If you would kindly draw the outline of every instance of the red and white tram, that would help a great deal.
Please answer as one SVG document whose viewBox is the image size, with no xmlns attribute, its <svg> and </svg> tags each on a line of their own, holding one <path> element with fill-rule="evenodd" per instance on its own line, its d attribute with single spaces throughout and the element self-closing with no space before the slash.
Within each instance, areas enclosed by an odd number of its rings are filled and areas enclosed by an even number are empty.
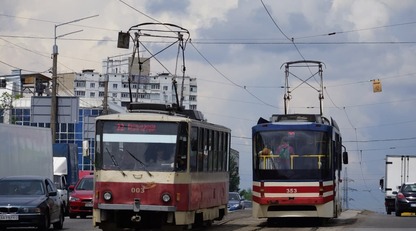
<svg viewBox="0 0 416 231">
<path fill-rule="evenodd" d="M 121 230 L 128 228 L 139 230 L 150 227 L 181 226 L 188 227 L 198 225 L 210 224 L 214 220 L 221 220 L 227 213 L 229 171 L 230 129 L 204 121 L 201 114 L 196 111 L 184 110 L 176 111 L 164 105 L 151 105 L 151 109 L 144 109 L 145 104 L 130 104 L 130 113 L 99 116 L 96 120 L 95 185 L 95 190 L 93 214 L 93 224 L 103 230 Z"/>
<path fill-rule="evenodd" d="M 271 121 L 260 119 L 257 125 L 252 128 L 253 146 L 253 217 L 260 218 L 305 217 L 320 218 L 324 220 L 338 217 L 342 209 L 342 196 L 340 191 L 342 163 L 347 164 L 348 160 L 347 153 L 343 151 L 341 135 L 338 126 L 333 119 L 329 120 L 320 115 L 304 114 L 291 114 L 289 115 L 273 115 Z"/>
</svg>

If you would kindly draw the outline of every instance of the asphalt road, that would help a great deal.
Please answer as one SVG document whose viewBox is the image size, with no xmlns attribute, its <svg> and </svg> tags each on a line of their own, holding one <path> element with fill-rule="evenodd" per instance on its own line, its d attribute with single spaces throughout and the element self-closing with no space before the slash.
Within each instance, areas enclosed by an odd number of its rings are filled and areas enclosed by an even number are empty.
<svg viewBox="0 0 416 231">
<path fill-rule="evenodd" d="M 397 217 L 393 215 L 382 214 L 369 211 L 362 211 L 350 210 L 343 212 L 339 218 L 330 220 L 327 224 L 322 224 L 314 219 L 302 219 L 298 218 L 290 219 L 279 219 L 274 222 L 269 222 L 265 219 L 256 219 L 251 216 L 251 210 L 247 209 L 229 213 L 222 221 L 215 222 L 209 227 L 194 229 L 194 231 L 277 231 L 363 231 L 382 230 L 391 231 L 402 230 L 406 231 L 415 230 L 416 224 L 416 216 L 407 216 Z M 70 219 L 66 216 L 63 231 L 96 231 L 100 229 L 93 227 L 91 216 L 84 219 Z M 17 230 L 28 230 L 26 229 L 14 229 Z"/>
</svg>

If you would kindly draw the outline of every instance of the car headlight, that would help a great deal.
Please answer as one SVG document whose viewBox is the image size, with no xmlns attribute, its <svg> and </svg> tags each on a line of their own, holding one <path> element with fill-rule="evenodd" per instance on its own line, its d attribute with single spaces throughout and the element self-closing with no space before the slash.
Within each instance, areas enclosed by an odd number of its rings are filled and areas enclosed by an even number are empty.
<svg viewBox="0 0 416 231">
<path fill-rule="evenodd" d="M 80 199 L 76 197 L 70 196 L 69 199 L 69 201 L 75 202 L 76 201 L 80 201 Z"/>
<path fill-rule="evenodd" d="M 20 211 L 22 213 L 41 213 L 41 209 L 36 207 L 23 207 L 25 208 L 21 208 Z"/>
</svg>

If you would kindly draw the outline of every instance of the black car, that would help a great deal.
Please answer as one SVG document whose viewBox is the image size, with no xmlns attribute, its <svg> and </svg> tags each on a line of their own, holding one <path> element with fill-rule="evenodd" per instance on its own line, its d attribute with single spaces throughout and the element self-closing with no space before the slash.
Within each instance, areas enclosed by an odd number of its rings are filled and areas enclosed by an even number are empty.
<svg viewBox="0 0 416 231">
<path fill-rule="evenodd" d="M 40 230 L 48 230 L 51 224 L 53 224 L 54 229 L 63 229 L 64 213 L 62 202 L 59 198 L 55 184 L 48 178 L 37 176 L 12 176 L 8 177 L 0 178 L 0 230 L 3 230 L 7 227 L 36 227 Z"/>
<path fill-rule="evenodd" d="M 416 182 L 412 183 L 403 183 L 398 192 L 393 192 L 393 194 L 396 194 L 395 203 L 395 215 L 400 217 L 402 212 L 416 212 Z"/>
</svg>

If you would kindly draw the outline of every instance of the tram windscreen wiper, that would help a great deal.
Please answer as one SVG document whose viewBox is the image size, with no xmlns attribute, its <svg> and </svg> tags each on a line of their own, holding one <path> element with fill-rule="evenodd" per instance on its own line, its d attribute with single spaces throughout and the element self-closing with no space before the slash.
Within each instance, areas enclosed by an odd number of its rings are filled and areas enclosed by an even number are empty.
<svg viewBox="0 0 416 231">
<path fill-rule="evenodd" d="M 127 176 L 120 167 L 115 159 L 114 155 L 112 155 L 110 151 L 109 151 L 107 147 L 106 146 L 106 150 L 111 159 L 113 163 L 118 169 L 122 174 L 123 176 Z"/>
<path fill-rule="evenodd" d="M 153 176 L 147 168 L 147 166 L 139 159 L 135 156 L 128 150 L 126 148 L 126 152 L 133 158 L 138 162 L 141 164 L 144 169 L 148 174 L 148 175 L 152 177 Z"/>
</svg>

